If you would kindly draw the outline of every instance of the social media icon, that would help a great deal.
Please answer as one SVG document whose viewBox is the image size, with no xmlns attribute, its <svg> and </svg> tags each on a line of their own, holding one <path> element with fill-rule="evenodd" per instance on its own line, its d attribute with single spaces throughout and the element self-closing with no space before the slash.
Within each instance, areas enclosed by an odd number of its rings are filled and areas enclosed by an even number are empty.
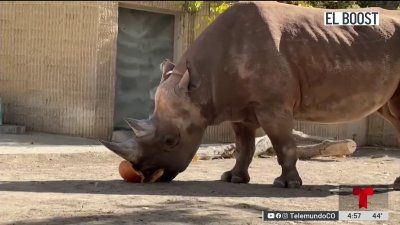
<svg viewBox="0 0 400 225">
<path fill-rule="evenodd" d="M 275 214 L 273 213 L 268 213 L 267 216 L 268 219 L 274 219 L 275 218 Z"/>
<path fill-rule="evenodd" d="M 281 213 L 276 213 L 276 218 L 279 219 L 282 217 Z"/>
<path fill-rule="evenodd" d="M 283 219 L 288 219 L 289 218 L 288 213 L 283 213 L 282 216 Z"/>
</svg>

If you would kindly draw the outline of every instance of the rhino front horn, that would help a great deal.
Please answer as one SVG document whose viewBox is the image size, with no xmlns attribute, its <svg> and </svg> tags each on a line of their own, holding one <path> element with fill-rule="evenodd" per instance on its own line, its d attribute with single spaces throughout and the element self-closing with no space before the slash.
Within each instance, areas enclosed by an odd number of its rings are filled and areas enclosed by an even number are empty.
<svg viewBox="0 0 400 225">
<path fill-rule="evenodd" d="M 152 133 L 154 129 L 153 123 L 152 125 L 149 120 L 139 120 L 127 118 L 125 120 L 131 128 L 135 134 L 136 137 L 141 137 L 146 136 Z"/>
<path fill-rule="evenodd" d="M 128 139 L 127 141 L 120 143 L 110 142 L 102 140 L 99 140 L 102 144 L 110 150 L 126 160 L 133 162 L 136 161 L 138 150 L 137 145 L 134 139 Z"/>
</svg>

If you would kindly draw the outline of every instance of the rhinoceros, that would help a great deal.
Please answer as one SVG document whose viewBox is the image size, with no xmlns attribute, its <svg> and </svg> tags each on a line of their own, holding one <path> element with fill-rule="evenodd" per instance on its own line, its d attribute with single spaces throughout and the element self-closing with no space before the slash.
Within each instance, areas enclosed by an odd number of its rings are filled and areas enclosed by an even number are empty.
<svg viewBox="0 0 400 225">
<path fill-rule="evenodd" d="M 383 116 L 400 132 L 400 11 L 377 8 L 358 9 L 349 11 L 371 11 L 379 13 L 379 26 L 324 26 L 324 9 L 307 8 L 275 2 L 239 2 L 230 7 L 202 32 L 175 64 L 167 59 L 160 64 L 161 75 L 160 83 L 156 91 L 154 112 L 146 120 L 126 119 L 133 131 L 132 138 L 120 143 L 101 141 L 107 148 L 133 164 L 135 169 L 148 176 L 160 168 L 164 168 L 164 174 L 159 181 L 170 181 L 187 168 L 200 145 L 207 127 L 226 121 L 231 122 L 236 140 L 236 163 L 232 169 L 223 173 L 221 177 L 223 181 L 235 183 L 248 183 L 250 179 L 248 168 L 252 160 L 255 149 L 255 130 L 261 128 L 268 135 L 277 154 L 277 160 L 282 169 L 281 175 L 274 180 L 273 184 L 278 187 L 295 188 L 302 186 L 302 180 L 296 168 L 297 159 L 296 144 L 292 135 L 295 120 L 316 122 L 328 124 L 349 122 L 363 118 L 375 112 Z M 400 177 L 395 180 L 395 188 L 400 188 Z"/>
</svg>

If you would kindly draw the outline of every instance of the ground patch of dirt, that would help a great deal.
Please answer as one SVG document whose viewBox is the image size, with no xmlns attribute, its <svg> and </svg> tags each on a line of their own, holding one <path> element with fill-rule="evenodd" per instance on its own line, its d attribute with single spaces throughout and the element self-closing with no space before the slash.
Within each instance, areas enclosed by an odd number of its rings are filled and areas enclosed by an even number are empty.
<svg viewBox="0 0 400 225">
<path fill-rule="evenodd" d="M 192 162 L 188 169 L 169 183 L 137 184 L 127 183 L 121 180 L 118 173 L 118 166 L 121 159 L 113 154 L 106 152 L 71 153 L 59 154 L 0 154 L 0 224 L 7 224 L 157 224 L 272 224 L 261 221 L 261 210 L 338 210 L 338 196 L 329 190 L 336 189 L 338 184 L 391 184 L 400 173 L 400 150 L 395 150 L 391 156 L 388 152 L 376 151 L 377 157 L 364 156 L 358 152 L 357 157 L 308 160 L 298 162 L 298 168 L 305 185 L 299 189 L 281 189 L 270 186 L 274 178 L 281 173 L 276 158 L 254 159 L 250 169 L 251 180 L 249 184 L 231 184 L 218 181 L 221 174 L 232 167 L 234 163 L 233 159 L 203 161 Z M 400 191 L 389 191 L 390 221 L 378 222 L 351 222 L 342 221 L 341 224 L 400 224 Z M 273 224 L 337 224 L 337 222 L 294 222 L 290 221 Z M 389 155 L 383 157 L 378 154 Z"/>
</svg>

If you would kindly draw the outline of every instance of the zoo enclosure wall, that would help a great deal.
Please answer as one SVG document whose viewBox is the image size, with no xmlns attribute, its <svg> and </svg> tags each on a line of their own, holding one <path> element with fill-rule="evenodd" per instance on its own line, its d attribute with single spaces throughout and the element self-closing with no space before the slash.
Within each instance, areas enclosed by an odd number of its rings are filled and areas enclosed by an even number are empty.
<svg viewBox="0 0 400 225">
<path fill-rule="evenodd" d="M 189 14 L 182 9 L 183 1 L 168 2 L 160 1 L 115 2 L 0 2 L 0 95 L 3 99 L 5 108 L 4 122 L 26 126 L 28 130 L 93 138 L 103 138 L 110 139 L 113 131 L 113 122 L 115 87 L 116 47 L 118 27 L 118 7 L 123 7 L 175 15 L 175 32 L 174 61 L 178 58 L 203 29 L 207 26 L 207 19 L 210 13 L 206 3 L 200 11 L 194 14 Z M 373 145 L 398 146 L 393 127 L 384 120 L 375 114 L 361 120 L 346 124 L 336 125 L 323 125 L 296 121 L 296 129 L 309 134 L 338 139 L 349 138 L 353 139 L 360 145 Z M 209 127 L 203 142 L 231 142 L 235 139 L 228 122 L 217 126 Z M 260 129 L 258 135 L 264 134 Z"/>
</svg>

